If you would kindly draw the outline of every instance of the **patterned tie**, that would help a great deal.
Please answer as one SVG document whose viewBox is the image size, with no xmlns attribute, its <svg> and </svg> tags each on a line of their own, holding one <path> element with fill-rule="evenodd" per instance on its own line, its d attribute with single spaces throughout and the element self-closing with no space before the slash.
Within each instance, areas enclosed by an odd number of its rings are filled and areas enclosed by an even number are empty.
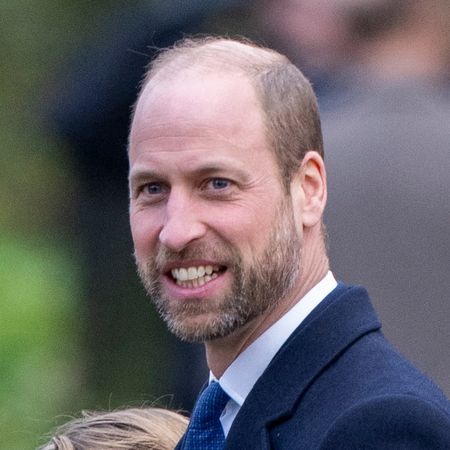
<svg viewBox="0 0 450 450">
<path fill-rule="evenodd" d="M 222 450 L 225 443 L 225 436 L 220 421 L 221 414 L 230 397 L 223 391 L 218 382 L 212 382 L 203 392 L 195 405 L 182 447 L 183 450 Z"/>
</svg>

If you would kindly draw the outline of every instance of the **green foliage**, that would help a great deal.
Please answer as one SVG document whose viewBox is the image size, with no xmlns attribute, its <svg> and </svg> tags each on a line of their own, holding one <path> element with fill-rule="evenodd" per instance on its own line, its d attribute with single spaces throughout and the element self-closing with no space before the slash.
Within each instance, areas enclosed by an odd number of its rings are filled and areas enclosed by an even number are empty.
<svg viewBox="0 0 450 450">
<path fill-rule="evenodd" d="M 58 246 L 32 241 L 28 241 L 22 236 L 3 234 L 0 241 L 0 377 L 2 381 L 0 389 L 0 448 L 7 450 L 24 449 L 37 444 L 37 437 L 54 426 L 50 421 L 59 411 L 74 407 L 75 392 L 80 385 L 81 378 L 78 369 L 81 356 L 77 345 L 76 334 L 81 314 L 76 305 L 77 289 L 77 278 L 74 263 Z"/>
<path fill-rule="evenodd" d="M 2 107 L 0 118 L 0 393 L 0 450 L 21 450 L 37 447 L 40 437 L 54 427 L 57 414 L 77 412 L 84 403 L 83 374 L 83 358 L 79 338 L 85 317 L 81 306 L 77 255 L 73 251 L 73 238 L 66 230 L 73 206 L 76 189 L 70 161 L 64 147 L 42 129 L 40 108 L 45 107 L 45 98 L 51 91 L 52 79 L 57 77 L 70 53 L 93 28 L 93 23 L 113 1 L 75 2 L 68 0 L 19 0 L 1 2 L 0 55 L 3 64 L 0 73 L 0 103 Z"/>
</svg>

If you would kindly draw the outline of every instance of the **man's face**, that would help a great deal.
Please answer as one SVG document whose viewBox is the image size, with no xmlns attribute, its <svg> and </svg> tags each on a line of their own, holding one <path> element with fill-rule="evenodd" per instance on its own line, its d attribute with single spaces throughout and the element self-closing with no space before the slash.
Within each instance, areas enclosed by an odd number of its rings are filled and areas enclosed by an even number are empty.
<svg viewBox="0 0 450 450">
<path fill-rule="evenodd" d="M 281 184 L 278 166 L 265 138 L 263 120 L 254 91 L 246 77 L 191 73 L 145 89 L 138 103 L 130 135 L 130 220 L 139 274 L 148 291 L 171 330 L 182 339 L 201 341 L 227 336 L 253 319 L 266 313 L 288 294 L 298 276 L 301 244 L 295 224 L 293 207 Z"/>
</svg>

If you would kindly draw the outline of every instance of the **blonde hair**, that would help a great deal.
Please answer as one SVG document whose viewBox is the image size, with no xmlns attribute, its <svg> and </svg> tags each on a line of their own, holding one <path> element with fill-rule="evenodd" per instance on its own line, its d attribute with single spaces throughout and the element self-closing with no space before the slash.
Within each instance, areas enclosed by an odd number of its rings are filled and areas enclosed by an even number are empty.
<svg viewBox="0 0 450 450">
<path fill-rule="evenodd" d="M 188 418 L 169 410 L 158 408 L 131 408 L 110 412 L 83 412 L 81 417 L 73 420 L 58 428 L 55 435 L 50 441 L 38 450 L 168 450 L 173 450 L 187 428 Z"/>
</svg>

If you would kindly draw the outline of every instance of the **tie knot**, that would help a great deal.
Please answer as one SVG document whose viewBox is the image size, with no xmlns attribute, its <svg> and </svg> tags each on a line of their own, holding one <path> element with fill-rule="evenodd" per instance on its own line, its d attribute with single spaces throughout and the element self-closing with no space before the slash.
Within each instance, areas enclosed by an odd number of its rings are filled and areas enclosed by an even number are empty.
<svg viewBox="0 0 450 450">
<path fill-rule="evenodd" d="M 191 424 L 198 429 L 209 428 L 218 421 L 225 406 L 229 399 L 229 397 L 223 390 L 218 382 L 213 381 L 209 385 L 202 393 L 194 409 L 191 420 Z"/>
</svg>

